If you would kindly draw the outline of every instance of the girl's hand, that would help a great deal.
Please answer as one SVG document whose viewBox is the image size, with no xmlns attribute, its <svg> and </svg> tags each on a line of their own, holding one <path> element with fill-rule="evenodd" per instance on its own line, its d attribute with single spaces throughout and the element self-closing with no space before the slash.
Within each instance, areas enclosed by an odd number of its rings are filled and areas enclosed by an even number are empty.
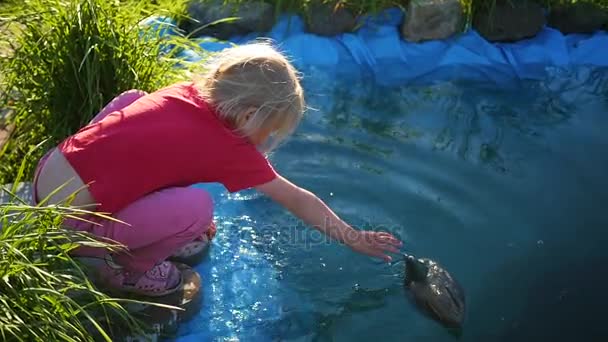
<svg viewBox="0 0 608 342">
<path fill-rule="evenodd" d="M 290 211 L 296 216 L 312 227 L 349 246 L 357 252 L 382 259 L 389 263 L 392 259 L 386 252 L 399 253 L 398 247 L 402 246 L 401 242 L 392 235 L 385 232 L 363 231 L 357 230 L 351 227 L 339 218 L 325 203 L 312 193 L 295 185 L 279 175 L 273 180 L 256 188 Z"/>
<path fill-rule="evenodd" d="M 374 257 L 382 259 L 386 262 L 392 262 L 392 257 L 386 254 L 387 252 L 399 254 L 399 249 L 402 245 L 402 242 L 389 233 L 384 232 L 366 231 L 358 231 L 358 233 L 354 238 L 350 238 L 347 243 L 354 251 Z"/>
</svg>

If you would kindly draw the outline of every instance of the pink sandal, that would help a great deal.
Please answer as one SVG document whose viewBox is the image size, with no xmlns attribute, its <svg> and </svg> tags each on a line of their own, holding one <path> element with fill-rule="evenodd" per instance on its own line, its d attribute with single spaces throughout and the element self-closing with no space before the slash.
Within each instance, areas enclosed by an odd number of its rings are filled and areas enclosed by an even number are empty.
<svg viewBox="0 0 608 342">
<path fill-rule="evenodd" d="M 172 263 L 168 261 L 164 261 L 155 265 L 152 269 L 145 272 L 133 283 L 129 283 L 127 280 L 130 276 L 128 271 L 122 267 L 107 261 L 101 270 L 101 280 L 112 290 L 139 295 L 151 297 L 159 297 L 174 293 L 182 286 L 183 281 L 181 271 Z"/>
<path fill-rule="evenodd" d="M 209 246 L 210 242 L 216 234 L 217 229 L 214 223 L 212 222 L 209 227 L 201 236 L 190 242 L 185 245 L 174 252 L 168 260 L 185 264 L 190 266 L 194 266 L 195 264 L 199 263 Z"/>
</svg>

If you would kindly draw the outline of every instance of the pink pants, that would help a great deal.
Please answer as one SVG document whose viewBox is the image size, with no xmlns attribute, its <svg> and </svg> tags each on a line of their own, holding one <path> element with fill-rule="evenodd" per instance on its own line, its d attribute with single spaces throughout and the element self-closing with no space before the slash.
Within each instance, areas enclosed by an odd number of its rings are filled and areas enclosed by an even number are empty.
<svg viewBox="0 0 608 342">
<path fill-rule="evenodd" d="M 157 263 L 163 261 L 174 253 L 178 249 L 200 236 L 208 229 L 213 217 L 213 204 L 210 196 L 205 190 L 188 187 L 174 187 L 160 190 L 139 199 L 116 213 L 113 217 L 131 226 L 97 218 L 87 218 L 99 224 L 97 225 L 74 219 L 66 219 L 64 224 L 70 228 L 88 232 L 103 238 L 107 238 L 120 243 L 128 248 L 128 253 L 123 253 L 113 256 L 114 261 L 133 272 L 144 272 L 150 269 Z M 124 108 L 146 94 L 144 91 L 132 90 L 124 93 L 114 99 L 93 119 L 91 123 L 99 121 L 110 113 Z M 97 248 L 81 247 L 75 254 L 79 256 L 101 257 L 108 252 Z M 46 154 L 39 162 L 35 173 L 34 184 L 36 183 L 39 173 L 50 153 Z M 34 192 L 34 202 L 39 200 Z"/>
</svg>

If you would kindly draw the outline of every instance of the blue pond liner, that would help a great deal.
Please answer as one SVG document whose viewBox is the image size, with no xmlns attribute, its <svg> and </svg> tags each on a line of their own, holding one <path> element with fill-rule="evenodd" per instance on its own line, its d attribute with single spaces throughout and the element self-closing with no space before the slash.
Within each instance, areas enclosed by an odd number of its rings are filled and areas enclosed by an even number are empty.
<svg viewBox="0 0 608 342">
<path fill-rule="evenodd" d="M 586 66 L 608 67 L 608 35 L 604 30 L 591 34 L 564 35 L 558 31 L 545 26 L 536 37 L 512 43 L 490 43 L 472 29 L 445 40 L 411 43 L 402 39 L 398 29 L 404 13 L 398 9 L 389 9 L 377 15 L 362 19 L 361 27 L 355 33 L 346 33 L 332 37 L 325 37 L 305 32 L 303 20 L 295 15 L 282 15 L 273 28 L 265 34 L 254 33 L 244 36 L 233 37 L 229 42 L 210 39 L 201 42 L 200 46 L 210 51 L 219 51 L 235 44 L 245 43 L 261 37 L 271 39 L 285 53 L 289 56 L 298 68 L 305 70 L 311 67 L 323 68 L 341 75 L 370 76 L 380 85 L 393 85 L 454 79 L 503 83 L 521 79 L 542 79 L 545 75 L 546 69 L 552 67 Z M 157 17 L 147 22 L 164 31 L 160 34 L 175 34 L 175 30 L 166 28 L 174 22 L 167 18 Z M 184 51 L 179 57 L 192 62 L 200 60 L 200 56 L 192 51 Z"/>
<path fill-rule="evenodd" d="M 400 38 L 399 26 L 404 14 L 398 9 L 390 9 L 376 16 L 364 18 L 361 26 L 355 33 L 347 33 L 332 37 L 323 37 L 305 32 L 302 19 L 296 16 L 283 15 L 269 33 L 234 37 L 229 41 L 201 40 L 200 45 L 208 51 L 219 51 L 232 45 L 245 43 L 260 37 L 270 38 L 306 74 L 307 70 L 318 68 L 341 77 L 370 77 L 380 85 L 398 85 L 450 80 L 493 82 L 502 85 L 525 79 L 542 79 L 549 69 L 581 66 L 608 67 L 608 34 L 602 31 L 586 35 L 563 35 L 559 31 L 546 27 L 534 38 L 512 43 L 489 43 L 473 29 L 442 41 L 431 41 L 420 43 L 409 43 Z M 297 292 L 284 288 L 278 279 L 279 274 L 274 265 L 244 239 L 228 238 L 222 231 L 222 225 L 231 223 L 220 222 L 218 237 L 207 260 L 196 268 L 203 278 L 204 306 L 196 319 L 182 326 L 179 341 L 208 341 L 217 336 L 238 338 L 249 341 L 263 341 L 288 337 L 289 331 L 272 322 L 280 322 L 290 307 L 306 308 L 308 304 L 299 298 Z M 232 199 L 221 186 L 197 184 L 211 192 L 216 201 L 216 215 L 221 218 L 242 217 L 246 210 L 241 201 Z M 153 17 L 141 23 L 151 26 L 162 35 L 178 34 L 173 20 L 162 17 Z M 202 58 L 195 51 L 185 50 L 179 57 L 188 62 L 196 62 Z M 307 320 L 305 315 L 297 319 Z"/>
</svg>

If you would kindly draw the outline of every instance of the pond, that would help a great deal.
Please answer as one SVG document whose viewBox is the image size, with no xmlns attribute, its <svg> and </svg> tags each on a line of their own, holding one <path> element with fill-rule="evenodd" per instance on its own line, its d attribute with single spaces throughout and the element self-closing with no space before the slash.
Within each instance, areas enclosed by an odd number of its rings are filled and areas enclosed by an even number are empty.
<svg viewBox="0 0 608 342">
<path fill-rule="evenodd" d="M 545 79 L 501 87 L 489 83 L 439 82 L 423 85 L 380 86 L 366 78 L 339 79 L 321 70 L 304 70 L 304 84 L 310 109 L 294 137 L 271 156 L 272 163 L 286 178 L 320 195 L 343 219 L 360 228 L 389 230 L 404 240 L 404 251 L 439 261 L 462 284 L 467 296 L 467 315 L 461 341 L 573 340 L 585 335 L 588 341 L 608 337 L 602 326 L 606 306 L 608 219 L 605 213 L 608 194 L 608 70 L 580 67 L 572 70 L 550 69 Z M 180 341 L 216 340 L 267 341 L 452 341 L 455 337 L 423 315 L 409 302 L 403 287 L 403 262 L 386 264 L 355 253 L 316 234 L 267 199 L 251 191 L 229 196 L 219 185 L 199 185 L 212 190 L 216 200 L 216 217 L 219 231 L 207 259 L 197 268 L 204 281 L 204 307 L 197 317 L 180 328 Z"/>
</svg>

